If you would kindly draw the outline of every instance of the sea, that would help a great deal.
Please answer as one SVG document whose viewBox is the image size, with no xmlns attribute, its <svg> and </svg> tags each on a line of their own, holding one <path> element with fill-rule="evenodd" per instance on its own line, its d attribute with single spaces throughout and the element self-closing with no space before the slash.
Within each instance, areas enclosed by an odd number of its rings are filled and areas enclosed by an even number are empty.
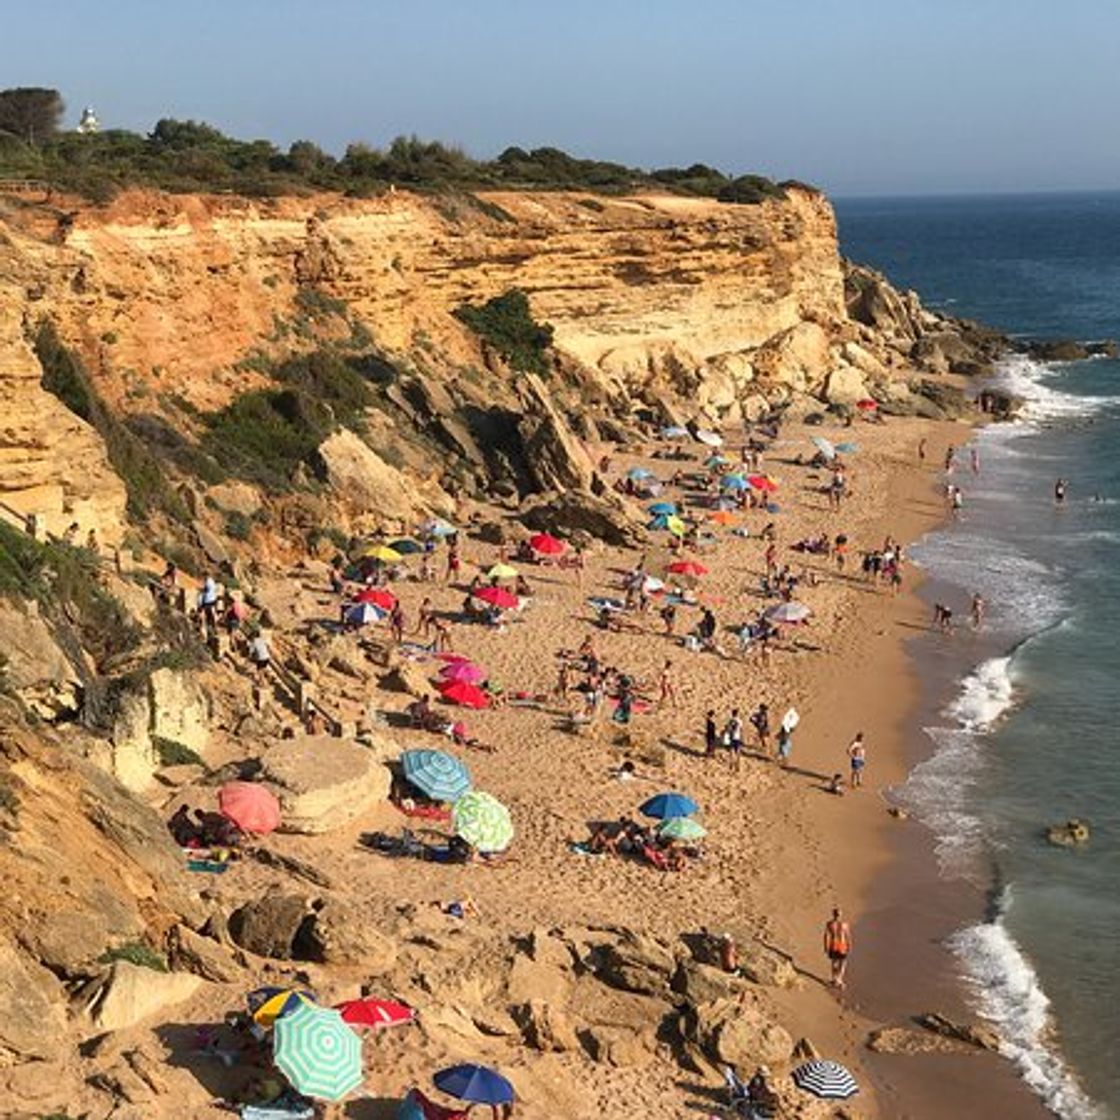
<svg viewBox="0 0 1120 1120">
<path fill-rule="evenodd" d="M 955 932 L 949 943 L 975 1012 L 996 1024 L 1023 1079 L 1056 1115 L 1073 1120 L 1120 1120 L 1120 361 L 1105 359 L 1048 364 L 1011 354 L 999 366 L 993 379 L 1028 402 L 1018 421 L 985 427 L 958 453 L 951 480 L 965 492 L 961 516 L 918 543 L 912 556 L 954 615 L 954 634 L 923 639 L 954 665 L 953 681 L 924 730 L 929 754 L 895 796 L 934 831 L 940 874 L 982 885 L 991 901 L 983 920 Z M 837 200 L 841 249 L 850 258 L 882 270 L 895 285 L 918 291 L 927 307 L 991 324 L 1014 338 L 1120 339 L 1120 193 Z M 1092 836 L 1085 846 L 1067 850 L 1046 843 L 1045 826 L 1076 817 L 1088 822 Z M 981 629 L 971 627 L 968 602 L 975 591 L 988 603 Z M 1053 492 L 1057 478 L 1068 480 L 1067 499 L 1059 506 Z"/>
</svg>

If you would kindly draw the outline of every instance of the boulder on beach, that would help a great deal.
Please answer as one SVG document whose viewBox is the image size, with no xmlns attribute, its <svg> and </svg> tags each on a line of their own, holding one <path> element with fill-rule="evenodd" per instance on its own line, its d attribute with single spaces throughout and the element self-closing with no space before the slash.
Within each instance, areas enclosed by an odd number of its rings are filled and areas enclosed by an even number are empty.
<svg viewBox="0 0 1120 1120">
<path fill-rule="evenodd" d="M 1091 834 L 1088 822 L 1081 819 L 1074 818 L 1061 823 L 1050 825 L 1046 830 L 1046 838 L 1049 843 L 1055 846 L 1066 847 L 1076 847 L 1088 843 Z"/>
</svg>

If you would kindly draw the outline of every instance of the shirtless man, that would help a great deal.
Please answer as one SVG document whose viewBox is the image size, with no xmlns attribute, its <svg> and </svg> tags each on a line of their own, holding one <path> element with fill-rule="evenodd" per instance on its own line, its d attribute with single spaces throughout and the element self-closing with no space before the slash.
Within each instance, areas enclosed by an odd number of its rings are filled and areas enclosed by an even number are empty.
<svg viewBox="0 0 1120 1120">
<path fill-rule="evenodd" d="M 669 703 L 674 709 L 677 705 L 677 697 L 675 685 L 672 674 L 672 661 L 666 660 L 659 676 L 659 705 Z"/>
<path fill-rule="evenodd" d="M 830 985 L 843 990 L 848 959 L 853 943 L 850 926 L 843 918 L 841 911 L 838 907 L 833 909 L 831 917 L 825 924 L 823 935 L 823 945 L 824 951 L 830 962 Z"/>
</svg>

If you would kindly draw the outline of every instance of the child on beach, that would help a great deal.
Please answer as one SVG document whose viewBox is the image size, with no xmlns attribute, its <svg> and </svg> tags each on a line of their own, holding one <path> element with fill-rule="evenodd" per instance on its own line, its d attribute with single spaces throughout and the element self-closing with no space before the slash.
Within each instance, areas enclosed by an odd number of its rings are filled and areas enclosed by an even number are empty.
<svg viewBox="0 0 1120 1120">
<path fill-rule="evenodd" d="M 864 741 L 864 733 L 859 731 L 849 746 L 847 751 L 850 762 L 850 784 L 853 789 L 862 787 L 863 782 L 863 773 L 866 763 L 866 749 Z"/>
</svg>

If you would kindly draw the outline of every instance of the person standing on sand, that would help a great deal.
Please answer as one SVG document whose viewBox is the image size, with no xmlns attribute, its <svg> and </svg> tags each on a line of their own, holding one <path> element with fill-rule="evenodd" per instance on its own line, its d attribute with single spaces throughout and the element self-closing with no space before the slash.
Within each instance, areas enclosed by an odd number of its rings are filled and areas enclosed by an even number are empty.
<svg viewBox="0 0 1120 1120">
<path fill-rule="evenodd" d="M 849 746 L 847 751 L 850 763 L 850 786 L 854 789 L 862 787 L 863 781 L 863 773 L 866 763 L 866 749 L 863 732 L 859 731 Z"/>
<path fill-rule="evenodd" d="M 951 473 L 955 464 L 955 449 L 951 444 L 947 449 L 945 455 L 944 468 L 947 473 Z"/>
<path fill-rule="evenodd" d="M 672 664 L 671 660 L 666 660 L 659 676 L 659 706 L 669 703 L 673 708 L 677 707 L 677 695 L 672 673 Z"/>
<path fill-rule="evenodd" d="M 715 756 L 717 745 L 718 747 L 718 731 L 715 716 L 715 710 L 709 709 L 706 714 L 705 725 L 705 757 L 710 758 Z"/>
<path fill-rule="evenodd" d="M 830 985 L 842 990 L 845 985 L 845 973 L 853 942 L 850 926 L 843 918 L 840 908 L 836 907 L 832 911 L 831 917 L 825 924 L 823 938 L 824 951 L 830 963 Z"/>
<path fill-rule="evenodd" d="M 973 593 L 971 601 L 971 616 L 973 628 L 978 629 L 983 625 L 986 603 L 979 593 Z"/>
<path fill-rule="evenodd" d="M 737 708 L 731 710 L 731 714 L 723 733 L 724 742 L 730 753 L 730 759 L 734 768 L 738 771 L 743 747 L 743 722 Z"/>
<path fill-rule="evenodd" d="M 394 604 L 390 616 L 390 628 L 394 641 L 398 644 L 403 642 L 406 620 L 404 612 L 398 599 Z"/>
<path fill-rule="evenodd" d="M 783 723 L 779 730 L 777 740 L 777 762 L 783 767 L 788 767 L 792 748 L 792 730 Z"/>
<path fill-rule="evenodd" d="M 750 721 L 755 729 L 760 751 L 768 756 L 770 749 L 770 722 L 768 705 L 763 701 L 751 716 Z"/>
</svg>

